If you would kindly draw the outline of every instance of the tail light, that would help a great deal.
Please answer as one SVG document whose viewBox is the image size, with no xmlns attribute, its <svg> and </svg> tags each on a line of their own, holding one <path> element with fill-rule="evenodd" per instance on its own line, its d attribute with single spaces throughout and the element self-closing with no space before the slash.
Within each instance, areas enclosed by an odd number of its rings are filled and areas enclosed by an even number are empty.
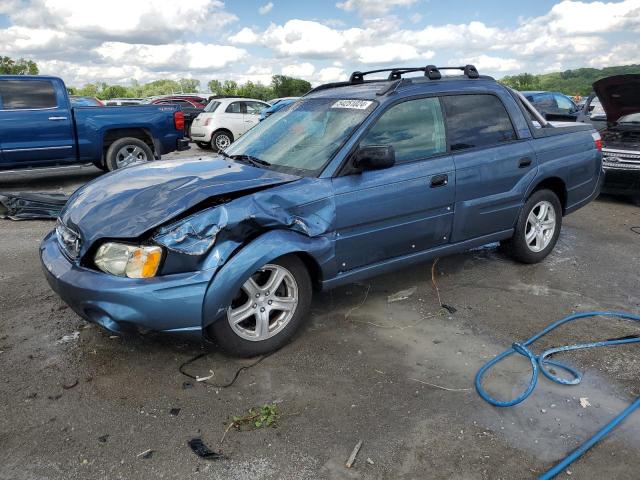
<svg viewBox="0 0 640 480">
<path fill-rule="evenodd" d="M 603 145 L 602 139 L 599 133 L 597 132 L 593 133 L 592 132 L 592 136 L 594 141 L 595 147 L 598 151 L 602 151 Z"/>
<path fill-rule="evenodd" d="M 182 111 L 177 111 L 175 112 L 174 113 L 174 124 L 176 129 L 179 130 L 184 130 L 185 127 L 184 114 Z"/>
</svg>

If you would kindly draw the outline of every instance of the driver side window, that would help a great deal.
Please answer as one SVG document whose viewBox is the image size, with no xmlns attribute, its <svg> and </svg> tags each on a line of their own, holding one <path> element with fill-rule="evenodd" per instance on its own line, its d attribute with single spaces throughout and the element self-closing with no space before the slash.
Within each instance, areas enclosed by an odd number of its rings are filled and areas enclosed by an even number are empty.
<svg viewBox="0 0 640 480">
<path fill-rule="evenodd" d="M 446 151 L 446 138 L 443 117 L 439 99 L 432 97 L 403 102 L 392 107 L 381 116 L 361 141 L 360 146 L 377 145 L 392 145 L 395 151 L 396 163 L 408 162 L 427 158 Z"/>
</svg>

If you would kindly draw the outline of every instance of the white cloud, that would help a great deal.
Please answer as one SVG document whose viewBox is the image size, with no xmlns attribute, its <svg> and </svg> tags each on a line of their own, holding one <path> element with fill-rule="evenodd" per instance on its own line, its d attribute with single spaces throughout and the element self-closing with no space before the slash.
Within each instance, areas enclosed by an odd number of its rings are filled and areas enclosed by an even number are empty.
<svg viewBox="0 0 640 480">
<path fill-rule="evenodd" d="M 345 46 L 345 38 L 340 32 L 317 22 L 296 19 L 287 21 L 284 25 L 280 26 L 273 24 L 264 32 L 263 39 L 264 45 L 274 49 L 279 55 L 293 56 L 297 55 L 320 56 L 329 56 L 337 54 Z"/>
<path fill-rule="evenodd" d="M 315 72 L 315 68 L 313 64 L 306 62 L 304 63 L 287 65 L 282 67 L 282 74 L 284 75 L 296 77 L 301 78 L 308 78 L 312 76 Z"/>
<path fill-rule="evenodd" d="M 347 80 L 347 75 L 344 70 L 340 67 L 327 67 L 322 69 L 318 73 L 317 80 L 321 83 L 326 83 L 339 81 L 343 80 Z"/>
<path fill-rule="evenodd" d="M 268 2 L 267 4 L 261 6 L 258 10 L 260 15 L 265 15 L 270 12 L 273 8 L 274 4 L 272 2 Z"/>
<path fill-rule="evenodd" d="M 483 55 L 462 59 L 457 62 L 462 65 L 473 64 L 480 71 L 509 72 L 519 71 L 522 67 L 522 65 L 517 59 Z"/>
<path fill-rule="evenodd" d="M 434 50 L 421 53 L 414 47 L 408 44 L 392 43 L 385 43 L 380 45 L 363 47 L 356 50 L 358 61 L 365 64 L 382 64 L 394 62 L 402 62 L 410 60 L 425 59 L 431 59 L 435 54 Z"/>
<path fill-rule="evenodd" d="M 233 43 L 240 44 L 255 44 L 259 42 L 260 38 L 252 29 L 248 27 L 244 27 L 239 31 L 235 34 L 229 37 L 229 41 Z"/>
<path fill-rule="evenodd" d="M 403 7 L 407 7 L 414 4 L 419 0 L 344 0 L 346 1 L 336 3 L 336 6 L 341 9 L 348 11 L 357 11 L 362 17 L 371 17 L 384 15 L 394 8 L 399 6 Z"/>
<path fill-rule="evenodd" d="M 188 70 L 206 70 L 211 71 L 221 69 L 241 59 L 248 53 L 244 50 L 236 47 L 211 44 L 195 43 L 156 45 L 135 45 L 118 42 L 106 42 L 95 51 L 106 60 L 111 60 L 115 63 L 129 63 L 133 57 L 138 65 L 158 70 L 184 71 Z"/>
</svg>

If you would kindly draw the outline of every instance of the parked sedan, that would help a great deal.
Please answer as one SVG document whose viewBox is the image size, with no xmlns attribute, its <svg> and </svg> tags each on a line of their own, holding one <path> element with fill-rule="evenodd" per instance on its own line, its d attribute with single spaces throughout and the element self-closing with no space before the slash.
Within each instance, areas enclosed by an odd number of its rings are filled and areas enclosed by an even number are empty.
<svg viewBox="0 0 640 480">
<path fill-rule="evenodd" d="M 260 114 L 259 120 L 261 121 L 275 113 L 281 110 L 290 105 L 301 97 L 289 97 L 291 98 L 281 99 L 276 103 L 272 104 L 271 107 L 264 109 Z"/>
<path fill-rule="evenodd" d="M 581 109 L 575 104 L 571 98 L 559 92 L 533 91 L 524 91 L 521 92 L 530 103 L 548 120 L 565 121 L 575 121 Z"/>
<path fill-rule="evenodd" d="M 193 121 L 190 132 L 191 139 L 201 148 L 206 149 L 212 148 L 216 151 L 222 151 L 259 122 L 259 114 L 271 105 L 257 99 L 233 97 L 218 97 L 211 100 L 203 112 Z"/>
</svg>

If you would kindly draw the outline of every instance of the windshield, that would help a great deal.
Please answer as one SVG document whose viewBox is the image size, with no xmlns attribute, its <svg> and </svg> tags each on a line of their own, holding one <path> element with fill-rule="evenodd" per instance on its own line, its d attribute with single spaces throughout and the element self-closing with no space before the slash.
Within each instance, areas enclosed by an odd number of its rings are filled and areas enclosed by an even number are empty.
<svg viewBox="0 0 640 480">
<path fill-rule="evenodd" d="M 212 101 L 208 103 L 204 109 L 205 112 L 212 113 L 215 111 L 220 104 L 220 102 L 216 101 Z"/>
<path fill-rule="evenodd" d="M 623 116 L 618 119 L 617 123 L 621 124 L 626 123 L 634 123 L 632 124 L 640 123 L 640 113 L 635 113 Z"/>
<path fill-rule="evenodd" d="M 313 98 L 298 101 L 264 120 L 228 148 L 225 153 L 232 157 L 245 156 L 260 160 L 262 164 L 275 170 L 307 176 L 316 175 L 322 170 L 353 132 L 377 106 L 377 102 L 368 100 L 345 100 Z"/>
</svg>

